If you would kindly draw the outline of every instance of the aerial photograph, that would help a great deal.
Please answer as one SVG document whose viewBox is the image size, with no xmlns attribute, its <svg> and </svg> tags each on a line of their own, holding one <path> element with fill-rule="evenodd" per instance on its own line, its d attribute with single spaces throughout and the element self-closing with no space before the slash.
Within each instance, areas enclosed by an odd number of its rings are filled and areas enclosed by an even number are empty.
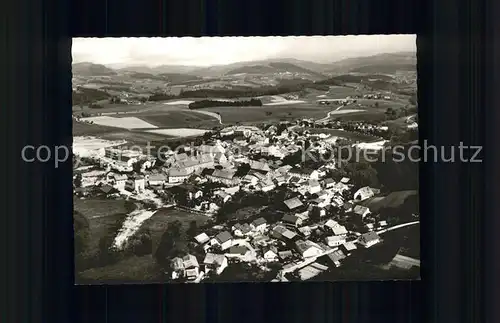
<svg viewBox="0 0 500 323">
<path fill-rule="evenodd" d="M 100 284 L 345 281 L 420 280 L 420 244 L 418 163 L 414 148 L 418 143 L 417 58 L 416 35 L 354 35 L 346 36 L 124 38 L 72 38 L 73 211 L 76 284 Z"/>
</svg>

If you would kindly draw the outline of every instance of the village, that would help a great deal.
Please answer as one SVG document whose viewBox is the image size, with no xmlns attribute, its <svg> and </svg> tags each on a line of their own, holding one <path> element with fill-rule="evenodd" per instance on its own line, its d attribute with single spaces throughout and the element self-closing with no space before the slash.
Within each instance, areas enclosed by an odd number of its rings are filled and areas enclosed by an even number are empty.
<svg viewBox="0 0 500 323">
<path fill-rule="evenodd" d="M 335 170 L 342 166 L 333 152 L 343 139 L 326 131 L 313 131 L 310 126 L 316 124 L 313 120 L 302 120 L 295 123 L 280 123 L 263 127 L 238 125 L 205 134 L 200 143 L 149 152 L 130 150 L 122 144 L 100 148 L 81 154 L 74 150 L 75 158 L 78 162 L 74 172 L 74 196 L 82 199 L 97 196 L 107 199 L 128 199 L 140 204 L 144 211 L 131 220 L 134 224 L 120 232 L 115 239 L 115 248 L 125 248 L 128 240 L 140 227 L 141 222 L 154 215 L 159 208 L 177 208 L 205 216 L 209 219 L 208 223 L 190 236 L 187 247 L 180 252 L 165 252 L 165 274 L 173 281 L 194 282 L 211 281 L 223 276 L 231 267 L 244 264 L 265 272 L 272 272 L 272 281 L 308 280 L 332 268 L 340 267 L 347 258 L 356 256 L 357 250 L 370 248 L 383 242 L 384 233 L 420 223 L 416 213 L 398 222 L 372 210 L 362 202 L 380 197 L 380 188 L 367 186 L 360 187 L 348 177 L 339 177 Z M 391 265 L 407 268 L 420 265 L 419 260 L 397 254 Z M 377 143 L 348 143 L 355 150 L 380 150 L 387 141 L 382 137 Z M 381 134 L 387 131 L 387 127 L 359 123 L 352 131 Z M 331 158 L 320 158 L 330 154 Z"/>
</svg>

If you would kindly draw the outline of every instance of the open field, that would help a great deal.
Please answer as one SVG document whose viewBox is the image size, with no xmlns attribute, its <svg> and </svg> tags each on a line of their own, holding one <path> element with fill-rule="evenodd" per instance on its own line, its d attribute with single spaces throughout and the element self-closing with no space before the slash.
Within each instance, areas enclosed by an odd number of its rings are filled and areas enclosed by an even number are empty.
<svg viewBox="0 0 500 323">
<path fill-rule="evenodd" d="M 408 197 L 419 194 L 416 190 L 409 190 L 403 191 L 393 192 L 384 197 L 374 197 L 366 200 L 360 203 L 360 204 L 369 208 L 372 212 L 376 212 L 383 208 L 393 208 L 401 206 L 405 201 Z"/>
<path fill-rule="evenodd" d="M 93 136 L 107 140 L 115 141 L 116 140 L 124 140 L 127 142 L 135 144 L 145 144 L 148 142 L 165 140 L 165 135 L 135 131 L 129 131 L 125 129 L 116 128 L 112 127 L 108 127 L 80 122 L 73 121 L 73 137 L 84 136 Z"/>
<path fill-rule="evenodd" d="M 312 104 L 302 103 L 300 104 L 288 105 L 249 107 L 214 107 L 202 109 L 206 111 L 216 112 L 221 114 L 223 124 L 230 124 L 238 122 L 244 123 L 259 122 L 268 122 L 284 120 L 295 120 L 298 118 L 320 118 L 325 117 L 332 108 Z"/>
<path fill-rule="evenodd" d="M 312 133 L 328 133 L 334 136 L 343 138 L 350 139 L 357 142 L 370 142 L 379 140 L 379 138 L 372 136 L 364 134 L 345 131 L 336 129 L 320 128 L 306 128 Z"/>
<path fill-rule="evenodd" d="M 212 116 L 205 114 L 192 111 L 185 109 L 187 110 L 178 110 L 159 113 L 145 113 L 134 115 L 150 124 L 154 125 L 159 128 L 178 128 L 182 127 L 189 128 L 212 128 L 220 124 L 217 119 Z"/>
<path fill-rule="evenodd" d="M 74 120 L 72 122 L 73 131 L 72 129 L 73 136 L 77 136 L 96 135 L 113 132 L 115 132 L 117 129 L 113 127 L 104 126 L 95 124 L 90 124 L 83 122 L 78 122 Z"/>
<path fill-rule="evenodd" d="M 157 126 L 151 124 L 136 117 L 126 117 L 120 118 L 104 116 L 100 116 L 96 117 L 82 118 L 82 121 L 92 122 L 92 123 L 105 126 L 120 128 L 128 129 L 153 128 L 157 128 Z"/>
<path fill-rule="evenodd" d="M 142 257 L 133 256 L 120 261 L 112 265 L 98 268 L 94 268 L 86 270 L 77 274 L 77 283 L 84 284 L 88 281 L 90 283 L 95 283 L 96 281 L 110 283 L 110 284 L 127 282 L 142 283 L 145 281 L 160 281 L 161 277 L 161 267 L 159 267 L 152 256 L 153 255 L 140 256 Z"/>
<path fill-rule="evenodd" d="M 332 115 L 330 119 L 333 120 L 337 119 L 347 121 L 382 121 L 386 120 L 385 111 L 374 109 L 364 111 L 360 112 L 343 114 L 337 115 Z"/>
<path fill-rule="evenodd" d="M 86 247 L 86 254 L 92 255 L 98 253 L 98 245 L 101 238 L 109 234 L 109 230 L 113 229 L 118 221 L 123 221 L 128 213 L 135 207 L 132 203 L 124 200 L 86 199 L 80 199 L 74 198 L 74 209 L 85 217 L 89 223 L 89 235 L 88 244 Z"/>
<path fill-rule="evenodd" d="M 164 135 L 171 137 L 187 137 L 200 136 L 210 130 L 183 128 L 174 128 L 172 129 L 161 129 L 147 130 L 146 132 Z"/>
</svg>

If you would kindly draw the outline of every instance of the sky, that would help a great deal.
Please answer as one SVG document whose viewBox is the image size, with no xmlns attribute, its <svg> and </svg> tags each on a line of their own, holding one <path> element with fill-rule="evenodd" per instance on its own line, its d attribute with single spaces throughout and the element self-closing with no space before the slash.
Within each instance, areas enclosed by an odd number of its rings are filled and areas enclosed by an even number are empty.
<svg viewBox="0 0 500 323">
<path fill-rule="evenodd" d="M 358 35 L 354 36 L 311 36 L 289 37 L 202 37 L 138 38 L 73 38 L 72 54 L 74 63 L 83 62 L 91 62 L 97 64 L 120 66 L 143 65 L 149 66 L 170 65 L 207 66 L 276 58 L 292 58 L 317 62 L 328 63 L 351 57 L 368 56 L 382 53 L 405 52 L 416 52 L 416 35 Z"/>
</svg>

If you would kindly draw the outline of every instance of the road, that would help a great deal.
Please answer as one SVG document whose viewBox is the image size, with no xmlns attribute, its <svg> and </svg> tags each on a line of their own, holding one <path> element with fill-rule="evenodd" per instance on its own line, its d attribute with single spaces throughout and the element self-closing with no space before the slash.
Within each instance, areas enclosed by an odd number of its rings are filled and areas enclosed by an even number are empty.
<svg viewBox="0 0 500 323">
<path fill-rule="evenodd" d="M 220 115 L 214 112 L 208 111 L 198 110 L 194 110 L 188 109 L 188 111 L 198 113 L 207 115 L 212 117 L 218 120 L 219 124 L 223 125 L 222 119 Z"/>
<path fill-rule="evenodd" d="M 420 222 L 418 221 L 415 221 L 411 222 L 405 223 L 397 225 L 396 225 L 392 227 L 384 229 L 377 231 L 377 234 L 382 234 L 391 231 L 401 228 L 406 227 L 412 225 L 418 224 Z"/>
</svg>

